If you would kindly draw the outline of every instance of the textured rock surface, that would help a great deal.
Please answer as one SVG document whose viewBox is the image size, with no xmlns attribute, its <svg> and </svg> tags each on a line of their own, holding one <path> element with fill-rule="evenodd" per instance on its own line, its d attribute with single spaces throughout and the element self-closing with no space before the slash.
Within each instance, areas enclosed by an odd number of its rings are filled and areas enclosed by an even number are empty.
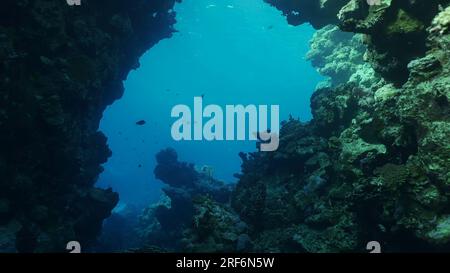
<svg viewBox="0 0 450 273">
<path fill-rule="evenodd" d="M 17 242 L 3 243 L 5 236 L 0 239 L 0 251 L 11 251 L 11 244 L 18 251 L 63 251 L 68 241 L 77 240 L 87 247 L 100 230 L 102 220 L 108 216 L 118 200 L 118 195 L 109 190 L 94 189 L 93 185 L 101 169 L 100 164 L 106 161 L 110 153 L 106 145 L 106 138 L 97 131 L 99 121 L 106 106 L 122 95 L 123 89 L 122 82 L 130 69 L 138 67 L 138 58 L 155 43 L 171 34 L 175 16 L 170 10 L 175 2 L 171 0 L 95 1 L 83 1 L 80 7 L 69 7 L 65 1 L 50 0 L 4 0 L 0 12 L 0 176 L 0 207 L 0 228 L 9 230 L 16 235 L 7 237 Z"/>
<path fill-rule="evenodd" d="M 371 61 L 373 68 L 387 80 L 399 86 L 407 81 L 409 74 L 407 67 L 410 61 L 425 54 L 427 50 L 426 45 L 427 28 L 431 25 L 432 21 L 441 8 L 449 4 L 449 0 L 422 0 L 418 1 L 406 0 L 381 0 L 379 5 L 369 5 L 367 0 L 348 0 L 338 1 L 330 0 L 326 1 L 322 0 L 265 0 L 281 10 L 288 17 L 288 22 L 295 25 L 306 22 L 311 23 L 315 28 L 320 28 L 328 24 L 336 24 L 344 31 L 367 34 L 365 39 L 368 46 L 367 58 Z"/>
<path fill-rule="evenodd" d="M 426 31 L 428 37 L 422 42 L 427 44 L 428 50 L 422 57 L 411 61 L 407 66 L 409 78 L 401 88 L 378 79 L 363 85 L 359 82 L 350 82 L 338 86 L 318 89 L 310 100 L 314 119 L 306 125 L 294 120 L 288 121 L 282 128 L 280 135 L 280 149 L 274 153 L 255 153 L 243 156 L 242 175 L 233 197 L 233 206 L 240 216 L 249 224 L 256 251 L 299 251 L 322 252 L 364 251 L 366 242 L 376 239 L 381 242 L 385 251 L 450 250 L 449 214 L 450 150 L 449 136 L 450 120 L 449 46 L 450 40 L 447 8 L 440 13 L 436 12 L 436 17 Z M 323 57 L 329 56 L 329 50 Z"/>
<path fill-rule="evenodd" d="M 241 221 L 238 215 L 233 212 L 227 204 L 219 203 L 207 197 L 204 196 L 194 199 L 194 213 L 192 225 L 183 232 L 183 250 L 190 252 L 207 252 L 211 253 L 222 252 L 238 252 L 251 250 L 252 244 L 247 234 L 248 228 L 247 224 Z"/>
<path fill-rule="evenodd" d="M 233 185 L 228 185 L 213 178 L 213 172 L 207 165 L 197 169 L 193 164 L 178 161 L 176 150 L 169 148 L 159 152 L 156 156 L 157 162 L 154 172 L 156 178 L 167 184 L 163 189 L 165 201 L 160 204 L 152 205 L 146 209 L 140 217 L 140 222 L 136 228 L 142 243 L 160 247 L 172 251 L 211 251 L 215 248 L 224 250 L 225 246 L 219 246 L 220 230 L 228 234 L 232 217 L 239 218 L 234 214 L 227 212 L 226 204 L 229 200 Z M 221 225 L 220 229 L 214 229 L 217 225 Z M 216 241 L 210 243 L 215 237 Z"/>
<path fill-rule="evenodd" d="M 379 78 L 375 76 L 375 72 L 369 64 L 365 62 L 364 58 L 367 48 L 363 43 L 363 35 L 344 32 L 340 30 L 337 26 L 328 25 L 315 33 L 310 43 L 310 49 L 307 54 L 307 58 L 317 70 L 321 74 L 328 77 L 330 82 L 326 85 L 336 86 L 343 83 L 354 82 L 363 86 L 369 87 Z"/>
<path fill-rule="evenodd" d="M 450 187 L 449 62 L 450 32 L 448 0 L 382 0 L 380 6 L 370 6 L 363 0 L 267 0 L 285 13 L 292 24 L 310 22 L 317 28 L 336 23 L 342 30 L 364 34 L 363 40 L 368 50 L 364 57 L 372 67 L 360 63 L 361 50 L 341 71 L 338 64 L 332 62 L 342 50 L 352 50 L 354 35 L 333 51 L 326 45 L 311 56 L 335 82 L 335 86 L 319 88 L 310 100 L 314 118 L 308 125 L 292 119 L 283 124 L 279 151 L 272 153 L 242 154 L 242 174 L 231 201 L 233 210 L 227 204 L 227 191 L 216 191 L 217 187 L 197 182 L 197 171 L 169 156 L 170 168 L 189 176 L 187 180 L 171 179 L 164 167 L 156 174 L 170 186 L 165 190 L 172 202 L 151 208 L 140 218 L 149 230 L 142 230 L 143 236 L 158 238 L 162 247 L 169 240 L 174 248 L 196 251 L 299 251 L 322 252 L 363 251 L 367 241 L 376 239 L 382 243 L 385 251 L 450 250 Z M 80 7 L 68 7 L 64 1 L 48 0 L 5 0 L 0 13 L 0 193 L 0 251 L 63 251 L 67 241 L 76 239 L 86 246 L 98 235 L 102 220 L 109 215 L 118 198 L 112 191 L 96 189 L 93 185 L 104 161 L 110 155 L 104 136 L 96 131 L 104 107 L 122 95 L 122 82 L 130 69 L 138 67 L 138 57 L 160 39 L 170 36 L 175 15 L 170 11 L 174 0 L 87 1 Z M 334 36 L 330 27 L 318 33 L 317 38 Z M 184 215 L 184 219 L 171 219 L 175 215 Z M 213 180 L 202 174 L 202 181 Z M 162 250 L 148 246 L 151 251 Z M 371 68 L 384 78 L 379 78 Z"/>
</svg>

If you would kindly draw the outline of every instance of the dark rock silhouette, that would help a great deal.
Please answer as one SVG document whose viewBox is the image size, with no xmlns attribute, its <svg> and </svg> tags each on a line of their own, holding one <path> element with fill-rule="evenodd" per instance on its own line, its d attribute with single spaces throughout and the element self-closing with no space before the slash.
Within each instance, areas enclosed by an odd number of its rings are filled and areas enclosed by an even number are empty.
<svg viewBox="0 0 450 273">
<path fill-rule="evenodd" d="M 154 171 L 155 177 L 159 179 L 167 185 L 163 190 L 167 198 L 167 202 L 154 206 L 148 208 L 141 217 L 143 220 L 138 232 L 144 235 L 142 241 L 150 245 L 154 245 L 174 251 L 187 250 L 196 251 L 193 249 L 202 250 L 187 241 L 186 235 L 188 231 L 191 240 L 196 240 L 196 232 L 192 229 L 195 225 L 195 216 L 207 203 L 209 207 L 226 207 L 229 201 L 233 185 L 228 185 L 213 178 L 210 173 L 201 169 L 197 170 L 193 164 L 178 161 L 178 156 L 174 149 L 169 148 L 161 151 L 156 155 L 157 165 Z"/>
<path fill-rule="evenodd" d="M 179 162 L 176 151 L 170 148 L 165 150 L 161 151 L 156 155 L 157 165 L 154 171 L 155 177 L 170 186 L 177 187 L 184 187 L 188 188 L 193 187 L 195 182 L 198 178 L 198 174 L 195 170 L 193 164 L 189 164 L 184 162 Z"/>
<path fill-rule="evenodd" d="M 0 228 L 5 248 L 0 244 L 0 250 L 32 252 L 64 251 L 68 241 L 77 240 L 87 249 L 99 232 L 103 220 L 108 216 L 118 200 L 117 194 L 107 190 L 95 189 L 93 185 L 102 170 L 101 166 L 111 154 L 106 144 L 106 137 L 97 130 L 104 108 L 123 95 L 123 81 L 130 70 L 139 66 L 138 59 L 144 52 L 160 40 L 171 35 L 175 14 L 170 11 L 175 1 L 169 0 L 142 1 L 138 0 L 83 1 L 81 6 L 68 6 L 66 1 L 54 0 L 20 1 L 4 0 L 0 12 L 0 91 L 0 184 L 0 204 L 9 204 L 0 209 Z M 13 242 L 17 241 L 17 249 L 11 249 Z"/>
</svg>

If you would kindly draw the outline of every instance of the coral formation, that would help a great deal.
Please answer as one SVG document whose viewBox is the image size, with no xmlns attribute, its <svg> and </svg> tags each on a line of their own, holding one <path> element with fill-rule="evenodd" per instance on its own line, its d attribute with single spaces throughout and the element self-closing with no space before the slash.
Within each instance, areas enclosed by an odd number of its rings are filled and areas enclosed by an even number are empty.
<svg viewBox="0 0 450 273">
<path fill-rule="evenodd" d="M 320 85 L 337 87 L 336 86 L 343 83 L 352 82 L 364 87 L 368 88 L 373 85 L 377 81 L 382 80 L 376 74 L 371 65 L 364 61 L 367 48 L 364 44 L 364 36 L 361 34 L 354 34 L 341 31 L 337 26 L 329 25 L 317 31 L 310 42 L 310 49 L 307 54 L 307 58 L 317 70 L 322 75 L 329 77 L 329 83 Z"/>
<path fill-rule="evenodd" d="M 434 5 L 439 1 L 427 4 L 423 11 L 435 11 L 434 15 L 425 14 L 420 23 L 412 18 L 415 9 L 422 2 L 408 3 L 410 9 L 402 10 L 400 1 L 385 1 L 378 9 L 385 15 L 372 18 L 369 23 L 367 15 L 357 19 L 355 10 L 361 8 L 362 2 L 352 1 L 341 11 L 341 20 L 348 23 L 344 29 L 360 30 L 380 24 L 390 33 L 382 32 L 378 26 L 377 35 L 381 33 L 396 36 L 400 30 L 405 40 L 413 32 L 421 32 L 419 45 L 427 45 L 426 52 L 402 59 L 402 69 L 407 69 L 407 81 L 402 85 L 385 83 L 398 75 L 398 69 L 390 69 L 381 74 L 386 78 L 381 79 L 374 73 L 369 73 L 367 84 L 343 79 L 340 85 L 319 88 L 310 100 L 314 119 L 306 125 L 292 119 L 283 125 L 280 135 L 280 149 L 273 153 L 254 153 L 243 156 L 242 174 L 233 196 L 233 206 L 239 215 L 249 224 L 256 251 L 290 251 L 331 252 L 363 251 L 366 243 L 374 239 L 382 243 L 385 251 L 409 251 L 449 249 L 450 234 L 448 220 L 448 185 L 450 181 L 449 104 L 449 59 L 448 8 L 438 12 Z M 336 39 L 333 27 L 326 27 L 315 35 L 311 56 L 315 65 L 325 74 L 340 79 L 332 56 L 338 56 L 339 46 L 352 47 L 351 38 L 332 49 L 325 43 L 318 44 L 322 36 Z M 397 49 L 405 50 L 400 42 L 387 55 L 397 56 Z M 352 69 L 347 69 L 346 78 L 351 74 Z M 361 65 L 359 57 L 354 66 Z M 390 18 L 393 12 L 397 17 Z M 374 44 L 369 45 L 369 52 Z"/>
<path fill-rule="evenodd" d="M 2 237 L 0 251 L 38 252 L 43 251 L 64 251 L 68 241 L 77 240 L 87 248 L 100 231 L 102 220 L 109 216 L 118 199 L 118 195 L 109 190 L 95 189 L 93 185 L 102 169 L 101 165 L 110 155 L 105 136 L 97 130 L 102 113 L 106 106 L 122 95 L 123 89 L 122 83 L 130 70 L 138 66 L 138 58 L 149 48 L 161 39 L 171 35 L 175 16 L 171 10 L 175 0 L 142 1 L 83 1 L 81 6 L 71 7 L 64 1 L 52 0 L 18 1 L 4 0 L 0 12 L 0 131 L 0 228 Z"/>
<path fill-rule="evenodd" d="M 450 250 L 450 107 L 450 9 L 448 0 L 382 0 L 380 5 L 371 6 L 364 0 L 265 0 L 284 12 L 291 24 L 310 23 L 319 30 L 312 41 L 309 58 L 322 74 L 330 77 L 331 84 L 317 89 L 311 99 L 313 120 L 306 124 L 292 118 L 281 125 L 279 150 L 269 153 L 260 152 L 241 154 L 242 168 L 236 188 L 214 179 L 210 168 L 197 169 L 191 164 L 179 162 L 175 151 L 168 149 L 158 153 L 155 176 L 164 182 L 166 200 L 145 210 L 138 221 L 127 226 L 116 212 L 110 220 L 117 230 L 106 229 L 103 239 L 134 229 L 137 237 L 131 239 L 145 243 L 129 251 L 174 251 L 337 252 L 362 251 L 368 241 L 379 240 L 387 251 Z M 171 35 L 175 16 L 171 9 L 176 0 L 157 0 L 109 1 L 107 5 L 100 1 L 87 1 L 75 9 L 55 0 L 18 1 L 4 0 L 0 12 L 0 131 L 0 251 L 25 252 L 63 251 L 67 242 L 76 238 L 86 247 L 96 239 L 102 224 L 118 201 L 118 196 L 110 190 L 96 189 L 94 183 L 110 153 L 104 135 L 97 131 L 101 114 L 106 106 L 122 95 L 122 83 L 130 69 L 136 68 L 141 54 L 161 39 Z M 121 237 L 123 242 L 116 246 L 103 245 L 104 249 L 129 247 L 130 237 Z"/>
<path fill-rule="evenodd" d="M 140 217 L 140 221 L 136 228 L 140 236 L 140 240 L 146 244 L 161 247 L 167 250 L 204 251 L 207 244 L 205 236 L 219 236 L 219 230 L 214 228 L 221 223 L 223 232 L 228 232 L 230 219 L 237 216 L 227 213 L 225 206 L 229 199 L 233 187 L 211 177 L 211 170 L 207 167 L 201 167 L 198 172 L 194 165 L 179 161 L 175 150 L 169 148 L 159 152 L 156 156 L 157 164 L 154 171 L 155 177 L 164 182 L 167 186 L 163 188 L 165 201 L 147 208 Z M 211 243 L 211 247 L 222 249 L 222 247 Z"/>
<path fill-rule="evenodd" d="M 252 250 L 252 243 L 250 238 L 247 233 L 248 226 L 240 220 L 239 216 L 232 211 L 230 207 L 225 204 L 216 202 L 208 197 L 202 196 L 194 199 L 194 209 L 193 224 L 183 232 L 183 250 L 190 252 L 208 252 L 212 253 L 221 252 L 240 252 Z"/>
<path fill-rule="evenodd" d="M 434 19 L 440 8 L 449 5 L 449 0 L 415 1 L 389 0 L 380 1 L 380 5 L 370 5 L 364 0 L 350 0 L 336 1 L 310 0 L 306 1 L 294 0 L 265 0 L 280 9 L 288 17 L 288 22 L 295 25 L 305 22 L 310 22 L 315 28 L 320 28 L 328 24 L 335 24 L 345 31 L 366 34 L 365 41 L 368 46 L 367 58 L 372 64 L 374 69 L 386 79 L 399 87 L 408 80 L 409 72 L 407 65 L 413 60 L 424 55 L 427 50 L 426 44 L 427 28 L 432 24 L 433 20 L 445 22 L 446 13 L 439 18 Z"/>
</svg>

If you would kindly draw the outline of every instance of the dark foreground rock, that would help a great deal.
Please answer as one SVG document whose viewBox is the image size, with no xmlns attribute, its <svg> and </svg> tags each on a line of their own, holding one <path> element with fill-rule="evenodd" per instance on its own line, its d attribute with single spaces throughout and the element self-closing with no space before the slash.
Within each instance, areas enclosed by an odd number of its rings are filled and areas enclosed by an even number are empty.
<svg viewBox="0 0 450 273">
<path fill-rule="evenodd" d="M 109 216 L 119 197 L 110 190 L 94 189 L 94 184 L 104 162 L 110 155 L 105 136 L 97 131 L 100 118 L 105 107 L 121 96 L 123 91 L 122 83 L 130 70 L 138 67 L 138 58 L 160 39 L 171 36 L 174 14 L 171 10 L 175 0 L 141 0 L 83 1 L 80 7 L 69 7 L 65 1 L 55 0 L 40 0 L 28 1 L 4 0 L 0 12 L 0 204 L 0 251 L 64 251 L 67 241 L 78 240 L 87 248 L 100 230 L 102 220 Z"/>
</svg>

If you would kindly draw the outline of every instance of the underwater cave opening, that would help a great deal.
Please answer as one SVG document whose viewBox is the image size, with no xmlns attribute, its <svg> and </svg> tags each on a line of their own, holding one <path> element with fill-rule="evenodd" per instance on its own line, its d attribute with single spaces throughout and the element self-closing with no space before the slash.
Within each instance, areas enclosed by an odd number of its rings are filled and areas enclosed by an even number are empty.
<svg viewBox="0 0 450 273">
<path fill-rule="evenodd" d="M 315 31 L 311 26 L 306 24 L 295 27 L 288 24 L 282 13 L 260 0 L 225 0 L 220 2 L 209 0 L 185 0 L 174 7 L 177 14 L 176 33 L 169 39 L 161 41 L 140 58 L 140 69 L 130 73 L 125 83 L 125 92 L 122 98 L 106 109 L 99 128 L 108 138 L 108 144 L 113 153 L 97 183 L 98 187 L 111 187 L 119 193 L 121 201 L 116 211 L 127 205 L 143 207 L 159 200 L 162 183 L 155 178 L 153 172 L 156 165 L 155 154 L 161 149 L 172 147 L 177 150 L 180 160 L 214 167 L 214 177 L 227 182 L 236 182 L 233 174 L 239 172 L 241 161 L 238 153 L 254 151 L 256 146 L 254 141 L 213 142 L 201 141 L 177 142 L 171 138 L 171 126 L 175 120 L 170 116 L 173 105 L 190 103 L 195 96 L 202 96 L 207 104 L 280 105 L 280 119 L 285 120 L 291 115 L 305 122 L 311 118 L 310 97 L 316 86 L 323 79 L 305 57 L 311 38 Z"/>
</svg>

